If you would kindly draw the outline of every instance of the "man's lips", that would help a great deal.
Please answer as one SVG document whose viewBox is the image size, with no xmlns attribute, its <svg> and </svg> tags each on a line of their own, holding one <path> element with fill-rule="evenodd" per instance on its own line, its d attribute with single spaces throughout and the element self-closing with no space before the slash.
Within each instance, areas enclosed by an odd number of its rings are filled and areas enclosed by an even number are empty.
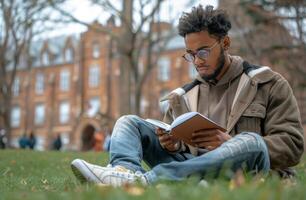
<svg viewBox="0 0 306 200">
<path fill-rule="evenodd" d="M 209 66 L 197 66 L 196 68 L 200 71 L 205 70 L 206 72 L 209 68 Z"/>
</svg>

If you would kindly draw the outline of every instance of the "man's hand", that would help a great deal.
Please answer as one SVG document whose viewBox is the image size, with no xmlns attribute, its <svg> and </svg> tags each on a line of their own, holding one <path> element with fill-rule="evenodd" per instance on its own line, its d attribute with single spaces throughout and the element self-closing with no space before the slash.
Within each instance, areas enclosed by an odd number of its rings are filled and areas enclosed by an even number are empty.
<svg viewBox="0 0 306 200">
<path fill-rule="evenodd" d="M 180 148 L 180 141 L 176 139 L 175 139 L 170 135 L 162 129 L 158 128 L 156 130 L 156 134 L 158 137 L 160 143 L 163 148 L 171 152 L 176 151 Z"/>
<path fill-rule="evenodd" d="M 193 141 L 196 145 L 196 147 L 203 148 L 208 149 L 206 150 L 211 150 L 215 149 L 225 142 L 231 138 L 231 136 L 217 129 L 209 129 L 207 130 L 201 130 L 196 132 L 192 134 L 192 143 Z"/>
</svg>

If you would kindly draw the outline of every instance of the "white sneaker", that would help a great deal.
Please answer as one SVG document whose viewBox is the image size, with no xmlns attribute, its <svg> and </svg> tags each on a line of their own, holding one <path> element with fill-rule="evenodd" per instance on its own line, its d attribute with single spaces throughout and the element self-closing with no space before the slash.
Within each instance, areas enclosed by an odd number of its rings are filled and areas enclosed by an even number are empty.
<svg viewBox="0 0 306 200">
<path fill-rule="evenodd" d="M 134 173 L 127 169 L 121 166 L 117 166 L 113 167 L 109 165 L 107 167 L 103 167 L 96 165 L 91 164 L 86 162 L 86 161 L 80 159 L 76 159 L 72 161 L 71 166 L 72 170 L 75 175 L 82 183 L 87 182 L 98 184 L 103 184 L 115 186 L 115 187 L 120 186 L 126 184 L 131 184 L 136 183 L 138 179 L 142 184 L 147 185 L 147 183 L 146 179 L 141 172 L 138 172 Z"/>
</svg>

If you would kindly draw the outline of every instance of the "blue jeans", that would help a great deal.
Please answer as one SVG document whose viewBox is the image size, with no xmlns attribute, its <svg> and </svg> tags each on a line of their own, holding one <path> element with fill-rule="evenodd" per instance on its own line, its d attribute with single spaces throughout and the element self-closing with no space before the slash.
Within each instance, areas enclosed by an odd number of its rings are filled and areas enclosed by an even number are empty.
<svg viewBox="0 0 306 200">
<path fill-rule="evenodd" d="M 110 162 L 113 166 L 120 165 L 125 167 L 133 171 L 142 171 L 150 184 L 162 179 L 171 180 L 182 180 L 193 175 L 198 175 L 202 178 L 209 174 L 214 174 L 215 178 L 224 167 L 229 167 L 234 171 L 243 167 L 248 171 L 267 173 L 270 169 L 270 163 L 267 146 L 261 136 L 255 133 L 247 132 L 242 133 L 232 138 L 213 151 L 208 152 L 199 156 L 195 156 L 189 153 L 170 153 L 162 148 L 155 133 L 155 127 L 137 116 L 131 115 L 126 115 L 118 119 L 115 125 L 111 139 L 110 154 Z M 142 168 L 141 163 L 143 159 L 151 169 L 148 173 Z"/>
</svg>

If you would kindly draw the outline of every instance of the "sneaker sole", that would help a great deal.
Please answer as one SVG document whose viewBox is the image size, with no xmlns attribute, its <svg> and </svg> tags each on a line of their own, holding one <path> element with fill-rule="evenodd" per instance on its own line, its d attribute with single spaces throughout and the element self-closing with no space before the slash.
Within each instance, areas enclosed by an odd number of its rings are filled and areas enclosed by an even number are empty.
<svg viewBox="0 0 306 200">
<path fill-rule="evenodd" d="M 77 179 L 82 183 L 88 182 L 93 183 L 102 183 L 98 177 L 94 175 L 90 169 L 88 167 L 85 162 L 85 161 L 79 159 L 75 159 L 71 164 L 71 167 L 72 171 Z M 86 173 L 86 177 L 85 175 Z"/>
</svg>

